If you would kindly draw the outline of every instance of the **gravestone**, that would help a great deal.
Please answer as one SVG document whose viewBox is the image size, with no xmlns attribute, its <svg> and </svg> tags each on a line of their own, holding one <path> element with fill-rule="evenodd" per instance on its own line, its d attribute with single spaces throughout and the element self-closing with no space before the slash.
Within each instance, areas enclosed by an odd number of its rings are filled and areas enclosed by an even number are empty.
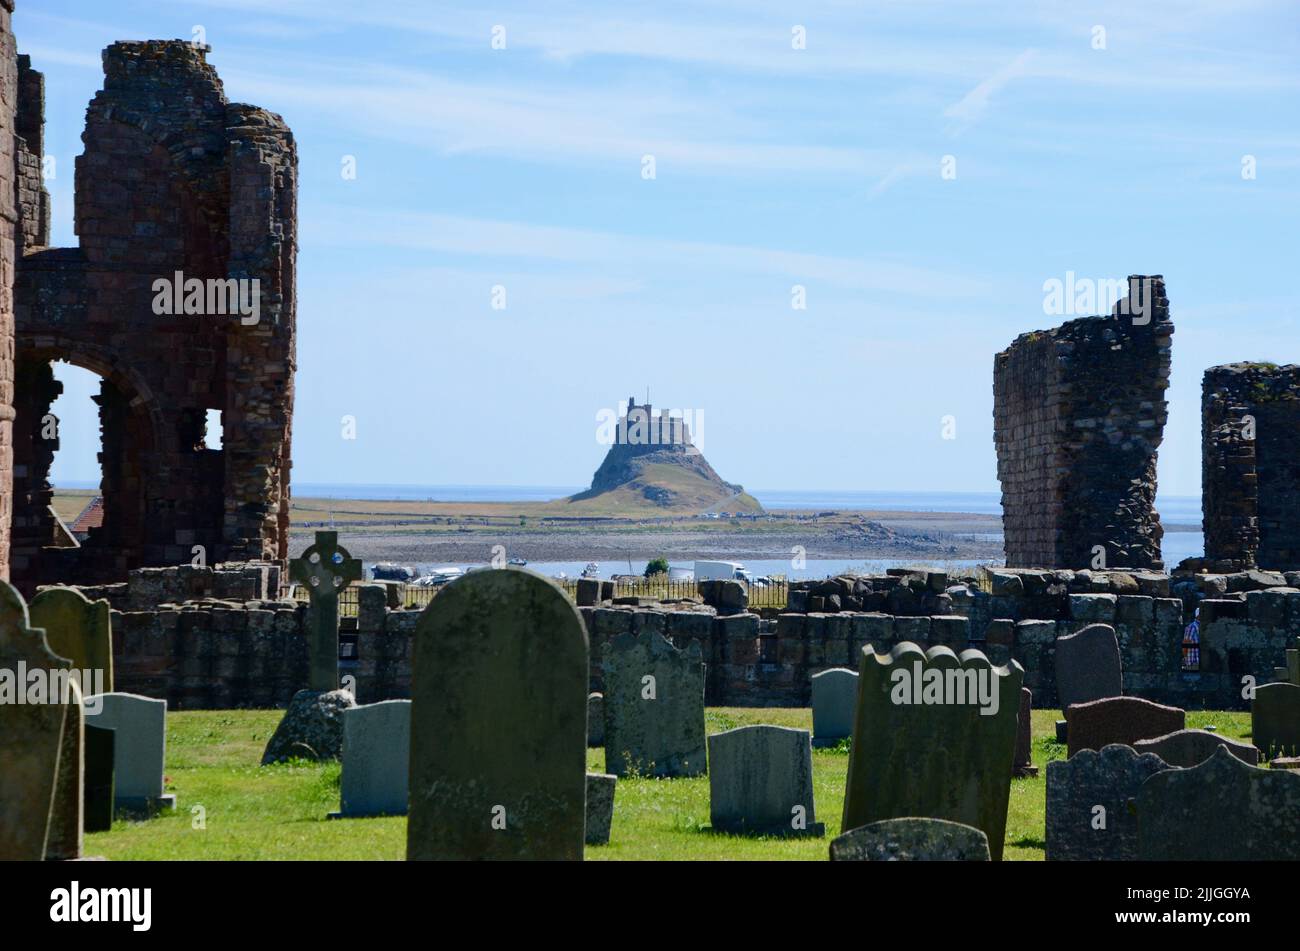
<svg viewBox="0 0 1300 951">
<path fill-rule="evenodd" d="M 771 725 L 755 725 L 741 727 L 710 735 L 708 741 L 711 825 L 716 832 L 791 837 L 824 835 L 824 825 L 816 821 L 813 789 L 810 735 L 807 731 Z"/>
<path fill-rule="evenodd" d="M 51 806 L 45 855 L 46 860 L 76 860 L 82 857 L 84 817 L 83 789 L 84 779 L 84 716 L 82 697 L 77 678 L 73 676 L 68 679 L 65 686 L 65 716 L 54 796 Z"/>
<path fill-rule="evenodd" d="M 856 702 L 858 674 L 847 668 L 832 668 L 813 675 L 811 679 L 811 696 L 813 719 L 813 747 L 835 746 L 842 740 L 852 735 L 854 714 Z"/>
<path fill-rule="evenodd" d="M 267 765 L 295 758 L 313 760 L 339 759 L 342 754 L 344 731 L 344 717 L 347 711 L 358 707 L 350 691 L 341 689 L 329 691 L 299 690 L 293 697 L 284 715 L 267 744 L 260 764 Z"/>
<path fill-rule="evenodd" d="M 704 668 L 699 641 L 692 641 L 686 649 L 679 649 L 657 632 L 644 630 L 638 634 L 623 632 L 607 641 L 603 652 L 606 771 L 621 778 L 633 773 L 660 778 L 698 776 L 706 773 L 704 694 Z"/>
<path fill-rule="evenodd" d="M 969 648 L 959 656 L 941 645 L 925 651 L 912 642 L 902 642 L 887 653 L 877 653 L 871 644 L 862 648 L 858 699 L 845 795 L 842 828 L 851 830 L 886 818 L 938 818 L 964 823 L 985 831 L 993 860 L 1002 858 L 1023 670 L 1017 662 L 994 668 L 980 651 Z"/>
<path fill-rule="evenodd" d="M 1210 758 L 1219 747 L 1227 748 L 1233 755 L 1250 765 L 1257 765 L 1260 757 L 1259 749 L 1250 744 L 1239 742 L 1209 731 L 1193 729 L 1184 729 L 1156 738 L 1136 741 L 1132 747 L 1139 753 L 1154 753 L 1171 766 L 1190 768 Z"/>
<path fill-rule="evenodd" d="M 91 602 L 77 589 L 56 586 L 39 591 L 28 606 L 32 625 L 45 630 L 47 642 L 56 654 L 70 659 L 78 677 L 83 696 L 113 692 L 112 628 L 109 602 L 103 598 Z"/>
<path fill-rule="evenodd" d="M 1028 688 L 1021 688 L 1017 720 L 1017 733 L 1016 748 L 1013 763 L 1013 776 L 1020 778 L 1037 777 L 1039 770 L 1032 762 L 1032 691 Z"/>
<path fill-rule="evenodd" d="M 908 817 L 877 821 L 842 834 L 830 842 L 830 857 L 831 861 L 990 861 L 989 840 L 983 831 L 960 823 L 945 820 Z"/>
<path fill-rule="evenodd" d="M 342 715 L 343 732 L 340 789 L 340 817 L 357 817 L 407 814 L 409 769 L 411 701 L 398 699 L 344 709 Z"/>
<path fill-rule="evenodd" d="M 175 795 L 163 792 L 167 701 L 126 693 L 108 693 L 85 698 L 86 723 L 114 730 L 114 777 L 115 809 L 139 815 L 152 815 L 162 810 L 175 809 Z"/>
<path fill-rule="evenodd" d="M 1129 746 L 1114 744 L 1099 751 L 1085 749 L 1068 759 L 1049 762 L 1046 769 L 1046 860 L 1070 861 L 1133 860 L 1137 857 L 1137 822 L 1129 807 L 1130 801 L 1136 798 L 1143 783 L 1151 776 L 1171 766 L 1153 753 L 1140 754 Z"/>
<path fill-rule="evenodd" d="M 605 731 L 603 697 L 602 693 L 591 693 L 588 697 L 587 720 L 587 747 L 602 747 L 604 743 L 604 729 Z"/>
<path fill-rule="evenodd" d="M 448 584 L 421 614 L 415 632 L 411 717 L 410 795 L 407 859 L 582 859 L 585 836 L 586 720 L 589 669 L 587 634 L 575 607 L 555 583 L 529 571 L 509 567 L 470 573 Z"/>
<path fill-rule="evenodd" d="M 1071 635 L 1058 637 L 1055 642 L 1055 669 L 1060 709 L 1065 710 L 1071 705 L 1122 695 L 1122 677 L 1121 660 L 1116 632 L 1111 626 L 1103 624 L 1092 624 Z"/>
<path fill-rule="evenodd" d="M 308 547 L 299 558 L 291 560 L 289 564 L 291 578 L 305 586 L 310 600 L 308 641 L 310 670 L 308 689 L 320 692 L 334 691 L 339 688 L 338 667 L 339 594 L 347 584 L 362 579 L 362 564 L 338 544 L 338 532 L 316 531 L 314 544 Z"/>
<path fill-rule="evenodd" d="M 1224 747 L 1204 762 L 1192 768 L 1158 773 L 1147 780 L 1140 789 L 1137 804 L 1139 861 L 1300 861 L 1300 774 L 1285 770 L 1262 769 L 1245 764 Z"/>
<path fill-rule="evenodd" d="M 63 691 L 32 693 L 28 678 L 32 671 L 43 670 L 55 672 L 71 670 L 71 661 L 52 653 L 41 630 L 30 625 L 27 607 L 19 593 L 7 582 L 0 580 L 0 861 L 18 860 L 41 861 L 45 856 L 67 710 Z M 18 677 L 20 669 L 29 676 Z"/>
<path fill-rule="evenodd" d="M 1265 760 L 1279 756 L 1295 756 L 1300 754 L 1300 686 L 1285 682 L 1267 684 L 1256 687 L 1251 706 L 1252 742 L 1261 752 Z"/>
<path fill-rule="evenodd" d="M 1082 749 L 1100 750 L 1111 743 L 1131 746 L 1139 740 L 1156 738 L 1185 728 L 1185 713 L 1182 709 L 1152 702 L 1136 697 L 1112 697 L 1085 703 L 1070 705 L 1065 711 L 1068 724 L 1068 755 L 1072 757 Z"/>
<path fill-rule="evenodd" d="M 83 802 L 84 832 L 107 831 L 111 829 L 114 813 L 114 794 L 113 771 L 115 730 L 87 724 L 84 729 L 84 798 Z"/>
<path fill-rule="evenodd" d="M 617 779 L 614 775 L 604 774 L 586 773 L 586 800 L 585 845 L 608 845 L 611 830 Z"/>
</svg>

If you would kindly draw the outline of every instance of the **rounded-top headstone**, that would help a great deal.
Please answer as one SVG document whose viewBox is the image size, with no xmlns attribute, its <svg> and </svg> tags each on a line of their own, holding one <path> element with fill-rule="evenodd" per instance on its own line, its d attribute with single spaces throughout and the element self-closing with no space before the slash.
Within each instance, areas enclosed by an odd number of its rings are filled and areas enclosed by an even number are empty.
<svg viewBox="0 0 1300 951">
<path fill-rule="evenodd" d="M 991 861 L 987 835 L 983 831 L 961 823 L 939 819 L 905 817 L 875 822 L 849 831 L 835 838 L 830 844 L 830 860 L 835 861 Z"/>
<path fill-rule="evenodd" d="M 1104 624 L 1090 624 L 1074 634 L 1057 638 L 1055 642 L 1055 668 L 1060 709 L 1064 710 L 1071 705 L 1122 695 L 1122 670 L 1118 641 L 1114 628 Z"/>
</svg>

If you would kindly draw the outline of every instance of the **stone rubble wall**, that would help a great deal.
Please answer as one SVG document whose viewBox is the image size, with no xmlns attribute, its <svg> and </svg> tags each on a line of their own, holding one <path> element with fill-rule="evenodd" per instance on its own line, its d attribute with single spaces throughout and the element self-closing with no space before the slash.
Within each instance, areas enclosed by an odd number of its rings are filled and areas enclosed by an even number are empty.
<svg viewBox="0 0 1300 951">
<path fill-rule="evenodd" d="M 19 82 L 17 49 L 12 29 L 13 0 L 0 0 L 0 579 L 10 579 L 10 538 L 13 502 L 13 425 L 15 417 L 14 301 L 13 290 L 16 266 L 18 221 L 16 198 L 18 191 L 16 177 L 26 175 L 21 159 L 22 140 L 16 137 L 20 132 L 16 124 L 18 105 L 23 92 Z"/>
</svg>

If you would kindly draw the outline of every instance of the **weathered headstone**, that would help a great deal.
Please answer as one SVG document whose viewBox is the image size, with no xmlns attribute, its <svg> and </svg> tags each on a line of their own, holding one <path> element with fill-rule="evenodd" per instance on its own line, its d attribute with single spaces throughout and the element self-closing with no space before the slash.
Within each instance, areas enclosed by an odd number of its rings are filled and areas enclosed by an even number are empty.
<svg viewBox="0 0 1300 951">
<path fill-rule="evenodd" d="M 44 859 L 67 711 L 63 692 L 44 689 L 34 697 L 28 677 L 35 671 L 67 672 L 72 662 L 51 652 L 42 631 L 31 627 L 26 604 L 19 593 L 6 582 L 0 580 L 0 861 L 16 860 L 39 861 Z"/>
<path fill-rule="evenodd" d="M 602 747 L 604 743 L 604 733 L 605 729 L 603 695 L 597 692 L 589 694 L 588 698 L 587 727 L 587 747 Z"/>
<path fill-rule="evenodd" d="M 260 764 L 267 765 L 295 758 L 313 760 L 338 759 L 342 756 L 345 712 L 357 707 L 354 697 L 348 690 L 319 691 L 311 690 L 299 690 L 293 697 L 283 717 L 268 742 Z"/>
<path fill-rule="evenodd" d="M 407 859 L 582 859 L 585 836 L 586 722 L 589 668 L 587 632 L 575 607 L 553 582 L 526 570 L 504 568 L 471 573 L 448 584 L 423 612 L 416 627 L 412 684 L 410 782 Z"/>
<path fill-rule="evenodd" d="M 608 843 L 611 830 L 617 779 L 614 775 L 586 773 L 586 802 L 585 845 L 604 845 Z"/>
<path fill-rule="evenodd" d="M 842 834 L 830 842 L 830 857 L 831 861 L 990 861 L 989 840 L 983 831 L 960 823 L 939 819 L 914 818 L 910 817 L 877 821 Z"/>
<path fill-rule="evenodd" d="M 1225 748 L 1219 748 L 1210 759 L 1190 769 L 1172 770 L 1154 775 L 1142 785 L 1137 799 L 1138 859 L 1144 861 L 1300 861 L 1300 774 L 1285 770 L 1262 769 L 1245 764 Z"/>
<path fill-rule="evenodd" d="M 1209 731 L 1194 729 L 1184 729 L 1163 736 L 1135 742 L 1132 747 L 1139 753 L 1154 753 L 1171 766 L 1190 768 L 1210 758 L 1219 747 L 1225 747 L 1235 756 L 1250 765 L 1258 765 L 1260 753 L 1253 745 L 1236 741 Z"/>
<path fill-rule="evenodd" d="M 340 789 L 340 817 L 357 817 L 406 814 L 408 805 L 411 701 L 398 699 L 344 709 L 342 714 L 343 732 Z"/>
<path fill-rule="evenodd" d="M 1252 729 L 1252 742 L 1267 760 L 1279 756 L 1300 756 L 1300 686 L 1286 682 L 1266 684 L 1256 687 L 1251 707 Z"/>
<path fill-rule="evenodd" d="M 88 600 L 78 589 L 63 587 L 42 589 L 30 602 L 29 611 L 32 626 L 45 630 L 47 642 L 55 653 L 71 660 L 78 677 L 83 696 L 114 691 L 110 603 L 106 599 Z"/>
<path fill-rule="evenodd" d="M 111 829 L 114 813 L 114 793 L 113 770 L 115 730 L 87 724 L 84 729 L 84 798 L 83 802 L 84 832 L 106 831 Z"/>
<path fill-rule="evenodd" d="M 849 668 L 832 668 L 813 675 L 811 679 L 811 696 L 813 720 L 813 747 L 833 746 L 852 735 L 854 714 L 856 703 L 858 674 Z"/>
<path fill-rule="evenodd" d="M 1185 711 L 1179 708 L 1163 705 L 1137 697 L 1112 697 L 1085 703 L 1070 705 L 1065 711 L 1068 724 L 1068 755 L 1072 757 L 1082 749 L 1100 750 L 1111 743 L 1131 746 L 1139 740 L 1156 738 L 1185 728 Z"/>
<path fill-rule="evenodd" d="M 632 773 L 660 778 L 697 776 L 706 773 L 704 694 L 704 668 L 699 641 L 692 641 L 686 649 L 679 649 L 660 634 L 644 629 L 639 635 L 626 632 L 615 635 L 606 643 L 603 653 L 606 771 L 621 778 Z"/>
<path fill-rule="evenodd" d="M 1017 735 L 1015 755 L 1013 762 L 1013 775 L 1019 778 L 1037 777 L 1039 770 L 1032 762 L 1032 693 L 1030 688 L 1021 688 L 1017 720 Z"/>
<path fill-rule="evenodd" d="M 1055 642 L 1055 669 L 1060 707 L 1064 711 L 1071 705 L 1122 695 L 1122 679 L 1121 660 L 1116 632 L 1111 626 L 1103 624 L 1091 624 L 1071 635 L 1058 637 Z"/>
<path fill-rule="evenodd" d="M 594 606 L 600 601 L 601 581 L 595 578 L 578 578 L 576 585 L 575 601 L 578 606 Z"/>
<path fill-rule="evenodd" d="M 1134 860 L 1137 855 L 1137 823 L 1128 806 L 1144 782 L 1156 773 L 1171 767 L 1154 753 L 1138 754 L 1131 746 L 1108 745 L 1100 751 L 1084 750 L 1066 760 L 1048 762 L 1046 778 L 1046 859 L 1069 861 Z"/>
<path fill-rule="evenodd" d="M 338 544 L 338 532 L 317 530 L 314 543 L 299 557 L 289 562 L 291 579 L 305 585 L 310 601 L 308 643 L 310 668 L 308 689 L 320 692 L 334 691 L 339 688 L 338 667 L 339 594 L 350 582 L 362 579 L 362 564 Z"/>
<path fill-rule="evenodd" d="M 47 860 L 72 860 L 81 858 L 82 852 L 84 821 L 83 785 L 84 781 L 84 715 L 81 692 L 76 676 L 68 678 L 65 688 L 65 705 L 66 709 L 54 796 L 51 807 L 45 856 Z"/>
<path fill-rule="evenodd" d="M 810 735 L 807 731 L 771 725 L 751 725 L 709 735 L 708 742 L 711 824 L 716 832 L 793 837 L 824 835 L 824 825 L 816 821 L 813 789 Z"/>
<path fill-rule="evenodd" d="M 151 815 L 161 810 L 175 808 L 175 795 L 163 792 L 167 702 L 162 700 L 126 693 L 109 693 L 85 698 L 86 723 L 114 730 L 114 765 L 115 809 L 135 814 Z"/>
<path fill-rule="evenodd" d="M 902 642 L 887 653 L 876 653 L 871 644 L 861 651 L 859 692 L 841 828 L 852 829 L 886 818 L 940 818 L 975 826 L 985 832 L 993 859 L 1002 857 L 1023 670 L 1017 662 L 994 668 L 979 650 L 969 649 L 959 656 L 941 645 L 924 651 L 912 642 Z"/>
</svg>

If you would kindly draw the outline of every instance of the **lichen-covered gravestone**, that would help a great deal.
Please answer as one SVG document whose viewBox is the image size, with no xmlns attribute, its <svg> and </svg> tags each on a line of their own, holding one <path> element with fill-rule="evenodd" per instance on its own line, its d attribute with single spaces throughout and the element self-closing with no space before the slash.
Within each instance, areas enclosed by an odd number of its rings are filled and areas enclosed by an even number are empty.
<svg viewBox="0 0 1300 951">
<path fill-rule="evenodd" d="M 114 775 L 115 809 L 136 814 L 151 815 L 176 808 L 175 795 L 163 792 L 167 704 L 165 700 L 118 692 L 91 696 L 85 699 L 86 723 L 114 730 Z"/>
<path fill-rule="evenodd" d="M 1260 768 L 1247 765 L 1221 747 L 1212 757 L 1194 768 L 1160 772 L 1143 783 L 1137 799 L 1138 859 L 1144 861 L 1300 861 L 1300 772 Z"/>
<path fill-rule="evenodd" d="M 704 668 L 699 641 L 692 641 L 686 649 L 679 649 L 660 634 L 645 629 L 639 634 L 619 633 L 607 642 L 603 652 L 606 771 L 621 778 L 632 773 L 660 778 L 698 776 L 706 773 L 704 690 Z"/>
<path fill-rule="evenodd" d="M 606 774 L 586 773 L 586 800 L 585 845 L 608 845 L 611 830 L 617 779 L 614 775 Z"/>
<path fill-rule="evenodd" d="M 1251 708 L 1252 728 L 1252 742 L 1267 759 L 1300 755 L 1300 687 L 1287 681 L 1256 686 Z"/>
<path fill-rule="evenodd" d="M 946 647 L 938 646 L 925 651 L 912 642 L 902 642 L 883 655 L 868 644 L 861 653 L 859 693 L 845 795 L 842 829 L 851 829 L 887 818 L 939 818 L 967 824 L 985 831 L 993 860 L 1002 858 L 1023 670 L 1017 662 L 994 668 L 979 650 L 965 650 L 959 657 Z"/>
<path fill-rule="evenodd" d="M 423 612 L 416 627 L 412 684 L 410 777 L 407 859 L 581 860 L 585 840 L 586 726 L 589 667 L 587 633 L 575 607 L 554 583 L 525 569 L 505 568 L 473 572 L 447 585 Z"/>
<path fill-rule="evenodd" d="M 45 859 L 47 839 L 58 776 L 58 767 L 67 713 L 65 697 L 44 692 L 38 697 L 32 697 L 27 679 L 19 680 L 18 670 L 68 671 L 72 663 L 51 651 L 41 630 L 31 628 L 27 607 L 19 593 L 8 582 L 0 581 L 0 861 L 18 860 L 37 861 Z"/>
<path fill-rule="evenodd" d="M 1137 857 L 1137 825 L 1128 805 L 1149 777 L 1171 766 L 1153 753 L 1138 754 L 1131 746 L 1108 745 L 1102 751 L 1084 750 L 1066 760 L 1047 763 L 1046 820 L 1046 859 L 1070 861 L 1133 860 Z"/>
<path fill-rule="evenodd" d="M 316 531 L 314 544 L 308 547 L 299 558 L 291 560 L 289 564 L 292 579 L 305 585 L 310 601 L 308 626 L 309 670 L 308 689 L 323 692 L 334 691 L 339 687 L 338 670 L 338 602 L 341 591 L 352 581 L 361 580 L 363 565 L 338 544 L 338 533 L 331 531 Z"/>
<path fill-rule="evenodd" d="M 343 711 L 342 763 L 340 785 L 341 817 L 355 817 L 407 814 L 408 796 L 411 701 L 398 699 L 355 707 Z"/>
<path fill-rule="evenodd" d="M 1190 768 L 1208 759 L 1221 747 L 1227 748 L 1233 755 L 1249 765 L 1258 765 L 1260 753 L 1253 745 L 1242 743 L 1209 731 L 1194 729 L 1185 729 L 1151 739 L 1137 741 L 1132 747 L 1139 753 L 1154 753 L 1171 766 Z"/>
<path fill-rule="evenodd" d="M 114 691 L 110 603 L 106 599 L 88 600 L 78 589 L 57 587 L 39 591 L 28 606 L 32 626 L 43 629 L 49 646 L 56 654 L 70 659 L 77 674 L 83 696 Z"/>
<path fill-rule="evenodd" d="M 1083 749 L 1100 750 L 1111 744 L 1121 744 L 1131 746 L 1139 740 L 1156 738 L 1185 728 L 1185 711 L 1180 708 L 1163 705 L 1137 697 L 1113 697 L 1069 706 L 1065 711 L 1068 725 L 1068 755 L 1072 757 Z"/>
<path fill-rule="evenodd" d="M 299 690 L 293 697 L 284 715 L 268 742 L 261 761 L 263 766 L 292 759 L 324 760 L 340 758 L 342 754 L 344 730 L 343 719 L 347 711 L 358 707 L 349 690 L 318 691 L 314 690 Z"/>
<path fill-rule="evenodd" d="M 970 826 L 945 820 L 908 817 L 875 822 L 849 831 L 835 838 L 830 844 L 830 860 L 835 861 L 989 861 L 991 857 L 988 839 L 984 832 Z"/>
<path fill-rule="evenodd" d="M 824 835 L 824 825 L 816 821 L 813 787 L 810 736 L 808 731 L 769 725 L 752 725 L 713 734 L 708 737 L 711 824 L 714 830 L 731 833 L 791 837 Z"/>
<path fill-rule="evenodd" d="M 856 704 L 858 673 L 847 668 L 832 668 L 813 675 L 811 679 L 811 697 L 813 720 L 813 747 L 833 746 L 852 735 L 854 713 Z"/>
<path fill-rule="evenodd" d="M 1120 696 L 1122 692 L 1122 673 L 1120 652 L 1115 630 L 1106 624 L 1090 624 L 1074 634 L 1057 638 L 1055 642 L 1055 669 L 1060 709 L 1065 710 L 1073 704 Z"/>
<path fill-rule="evenodd" d="M 76 676 L 70 676 L 64 687 L 66 710 L 54 797 L 51 808 L 46 849 L 46 860 L 70 860 L 82 858 L 84 818 L 83 786 L 84 782 L 84 718 L 82 696 Z"/>
</svg>

